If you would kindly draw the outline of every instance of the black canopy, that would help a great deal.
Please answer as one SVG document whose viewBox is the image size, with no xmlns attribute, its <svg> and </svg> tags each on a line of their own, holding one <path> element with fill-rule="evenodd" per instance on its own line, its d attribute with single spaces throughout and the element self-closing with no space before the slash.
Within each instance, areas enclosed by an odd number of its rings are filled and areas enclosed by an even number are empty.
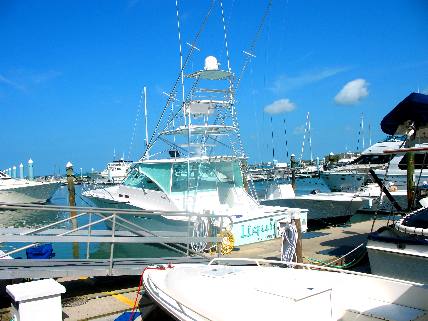
<svg viewBox="0 0 428 321">
<path fill-rule="evenodd" d="M 410 120 L 414 122 L 416 128 L 428 124 L 428 95 L 417 93 L 412 93 L 402 101 L 390 112 L 385 116 L 381 122 L 381 128 L 383 132 L 390 135 L 394 135 L 398 129 L 399 125 L 403 124 L 405 121 Z"/>
</svg>

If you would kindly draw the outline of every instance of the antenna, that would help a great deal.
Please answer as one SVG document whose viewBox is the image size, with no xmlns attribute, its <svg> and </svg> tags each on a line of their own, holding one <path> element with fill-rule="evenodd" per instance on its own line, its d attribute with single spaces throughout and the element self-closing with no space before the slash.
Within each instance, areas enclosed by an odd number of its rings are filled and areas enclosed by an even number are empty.
<svg viewBox="0 0 428 321">
<path fill-rule="evenodd" d="M 224 15 L 223 5 L 222 0 L 220 0 L 221 13 L 222 17 L 223 26 L 224 32 L 224 36 L 225 46 L 227 61 L 228 69 L 229 73 L 231 71 L 230 62 L 229 54 L 228 49 L 227 36 L 225 20 Z"/>
<path fill-rule="evenodd" d="M 179 50 L 180 60 L 181 80 L 182 94 L 182 98 L 183 104 L 185 99 L 184 80 L 184 74 L 183 61 L 182 48 L 181 39 L 180 24 L 179 7 L 178 0 L 176 0 L 176 8 L 177 22 L 178 34 Z"/>
<path fill-rule="evenodd" d="M 146 151 L 146 157 L 148 160 L 149 156 L 149 150 L 148 125 L 147 105 L 147 93 L 145 85 L 144 88 L 144 106 L 145 124 L 145 133 L 146 139 L 145 137 Z"/>
</svg>

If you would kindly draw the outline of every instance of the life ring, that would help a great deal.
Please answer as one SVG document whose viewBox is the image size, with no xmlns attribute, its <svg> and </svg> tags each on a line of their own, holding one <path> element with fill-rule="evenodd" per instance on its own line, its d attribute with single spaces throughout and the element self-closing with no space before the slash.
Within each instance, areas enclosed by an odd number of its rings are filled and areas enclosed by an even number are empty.
<svg viewBox="0 0 428 321">
<path fill-rule="evenodd" d="M 221 240 L 218 244 L 219 248 L 220 246 L 220 251 L 222 255 L 227 255 L 231 253 L 234 247 L 234 236 L 231 231 L 227 230 L 222 230 L 218 235 L 219 238 L 221 238 Z"/>
</svg>

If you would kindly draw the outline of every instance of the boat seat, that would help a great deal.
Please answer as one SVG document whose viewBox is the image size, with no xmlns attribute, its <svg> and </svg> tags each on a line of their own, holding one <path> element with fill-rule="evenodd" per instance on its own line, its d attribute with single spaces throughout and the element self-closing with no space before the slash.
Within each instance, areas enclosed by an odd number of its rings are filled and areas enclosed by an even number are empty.
<svg viewBox="0 0 428 321">
<path fill-rule="evenodd" d="M 354 320 L 363 321 L 373 321 L 377 320 L 398 321 L 418 321 L 427 320 L 428 312 L 423 310 L 378 300 L 369 298 L 364 299 L 352 300 L 344 314 L 337 320 L 348 321 Z"/>
</svg>

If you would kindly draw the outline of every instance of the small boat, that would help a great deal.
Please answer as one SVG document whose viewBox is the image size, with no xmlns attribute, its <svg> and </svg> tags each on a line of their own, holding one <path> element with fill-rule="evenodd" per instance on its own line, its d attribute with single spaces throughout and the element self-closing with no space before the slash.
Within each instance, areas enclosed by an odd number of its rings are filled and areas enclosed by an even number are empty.
<svg viewBox="0 0 428 321">
<path fill-rule="evenodd" d="M 35 203 L 40 204 L 45 203 L 50 200 L 55 192 L 60 187 L 60 182 L 51 182 L 47 181 L 45 182 L 23 179 L 16 179 L 11 177 L 0 171 L 0 204 L 22 204 Z"/>
<path fill-rule="evenodd" d="M 200 264 L 189 264 L 152 266 L 144 270 L 142 278 L 145 291 L 149 298 L 165 311 L 178 320 L 294 320 L 340 320 L 344 321 L 357 320 L 371 321 L 382 320 L 428 320 L 428 287 L 420 284 L 366 274 L 310 265 L 276 261 L 241 259 L 214 259 L 208 265 Z"/>
<path fill-rule="evenodd" d="M 266 199 L 260 202 L 264 205 L 303 208 L 308 210 L 307 217 L 309 225 L 315 221 L 322 221 L 326 223 L 336 223 L 345 222 L 360 209 L 365 201 L 364 199 L 353 193 L 338 192 L 324 193 L 315 191 L 310 194 L 296 196 L 291 185 L 292 184 L 273 184 L 269 187 Z"/>
</svg>

